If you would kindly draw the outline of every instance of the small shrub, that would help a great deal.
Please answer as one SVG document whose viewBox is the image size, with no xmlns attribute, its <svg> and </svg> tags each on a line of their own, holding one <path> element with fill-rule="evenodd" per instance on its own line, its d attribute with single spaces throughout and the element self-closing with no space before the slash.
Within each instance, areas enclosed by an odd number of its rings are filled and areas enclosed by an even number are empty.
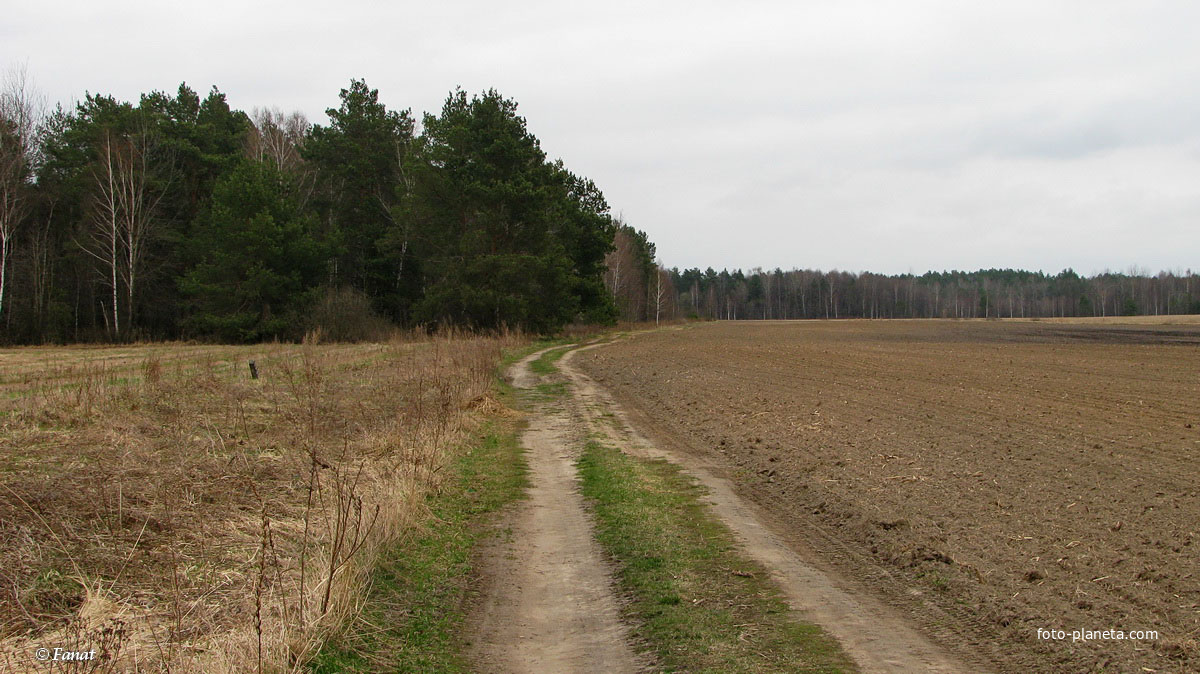
<svg viewBox="0 0 1200 674">
<path fill-rule="evenodd" d="M 310 316 L 306 327 L 309 333 L 318 334 L 323 341 L 340 342 L 384 341 L 388 338 L 394 327 L 388 320 L 378 315 L 372 307 L 370 298 L 364 293 L 356 289 L 347 287 L 328 288 L 320 297 Z"/>
</svg>

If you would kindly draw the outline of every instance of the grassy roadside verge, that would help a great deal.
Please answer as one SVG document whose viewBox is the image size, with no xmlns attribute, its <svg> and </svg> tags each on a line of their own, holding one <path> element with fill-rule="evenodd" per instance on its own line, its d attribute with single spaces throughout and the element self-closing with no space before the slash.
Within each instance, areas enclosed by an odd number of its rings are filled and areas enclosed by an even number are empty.
<svg viewBox="0 0 1200 674">
<path fill-rule="evenodd" d="M 455 461 L 450 486 L 428 503 L 432 514 L 425 528 L 415 539 L 404 541 L 385 554 L 372 574 L 372 586 L 364 609 L 348 633 L 325 646 L 310 668 L 314 673 L 353 672 L 470 672 L 460 645 L 466 610 L 464 597 L 472 571 L 471 553 L 481 534 L 483 522 L 507 504 L 521 498 L 526 483 L 524 462 L 517 440 L 517 422 L 500 418 L 489 423 L 478 433 L 476 442 Z"/>
<path fill-rule="evenodd" d="M 632 600 L 627 610 L 636 623 L 635 634 L 648 645 L 666 671 L 713 672 L 855 672 L 855 667 L 836 642 L 816 626 L 796 621 L 762 567 L 741 556 L 729 530 L 715 520 L 701 500 L 704 489 L 670 462 L 638 459 L 592 440 L 578 462 L 585 496 L 593 503 L 599 541 L 619 565 L 618 581 Z"/>
<path fill-rule="evenodd" d="M 309 668 L 316 674 L 339 672 L 470 672 L 461 637 L 468 608 L 465 596 L 473 572 L 471 552 L 487 531 L 485 524 L 506 505 L 522 498 L 527 482 L 523 452 L 518 443 L 520 423 L 516 417 L 497 415 L 477 432 L 472 443 L 447 468 L 452 472 L 445 489 L 427 502 L 431 513 L 422 531 L 386 552 L 372 574 L 372 587 L 360 616 L 346 634 L 325 645 Z M 553 344 L 542 342 L 506 355 L 498 366 L 496 386 L 501 402 L 507 407 L 515 406 L 512 389 L 499 374 L 524 355 Z"/>
</svg>

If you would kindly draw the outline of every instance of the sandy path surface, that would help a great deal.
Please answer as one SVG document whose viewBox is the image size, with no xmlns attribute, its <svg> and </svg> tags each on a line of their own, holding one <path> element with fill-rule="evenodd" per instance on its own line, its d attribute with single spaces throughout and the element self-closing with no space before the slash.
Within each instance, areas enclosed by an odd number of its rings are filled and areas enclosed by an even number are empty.
<svg viewBox="0 0 1200 674">
<path fill-rule="evenodd" d="M 636 672 L 646 669 L 630 647 L 606 560 L 593 535 L 593 527 L 578 487 L 575 463 L 582 444 L 581 425 L 570 407 L 553 400 L 537 401 L 521 443 L 526 448 L 531 480 L 527 498 L 503 525 L 512 532 L 496 540 L 483 553 L 484 575 L 481 601 L 471 621 L 472 659 L 478 672 L 586 672 L 609 673 Z M 530 355 L 514 365 L 509 374 L 516 388 L 531 389 L 539 382 L 529 364 L 545 351 Z"/>
<path fill-rule="evenodd" d="M 809 563 L 767 525 L 769 518 L 756 506 L 738 497 L 728 480 L 717 476 L 713 467 L 700 458 L 654 445 L 633 427 L 628 416 L 607 393 L 584 374 L 571 366 L 572 357 L 581 350 L 603 346 L 595 345 L 567 353 L 559 362 L 559 368 L 571 384 L 572 402 L 593 433 L 607 436 L 630 453 L 666 459 L 681 466 L 709 489 L 714 512 L 735 534 L 744 546 L 746 553 L 769 569 L 791 605 L 836 638 L 864 672 L 985 672 L 977 662 L 967 666 L 917 631 L 893 609 L 872 597 L 842 589 L 835 580 Z"/>
</svg>

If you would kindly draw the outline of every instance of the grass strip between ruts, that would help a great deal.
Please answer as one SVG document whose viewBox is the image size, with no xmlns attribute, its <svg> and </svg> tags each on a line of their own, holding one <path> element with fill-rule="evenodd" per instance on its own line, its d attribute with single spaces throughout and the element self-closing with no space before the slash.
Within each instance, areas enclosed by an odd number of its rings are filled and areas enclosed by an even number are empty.
<svg viewBox="0 0 1200 674">
<path fill-rule="evenodd" d="M 579 462 L 583 492 L 594 508 L 599 542 L 617 562 L 619 584 L 630 600 L 626 611 L 634 626 L 635 637 L 646 644 L 664 671 L 711 672 L 850 672 L 856 669 L 837 643 L 817 626 L 797 620 L 762 567 L 741 555 L 730 531 L 716 520 L 702 500 L 704 490 L 695 480 L 667 461 L 635 458 L 596 441 L 589 442 Z"/>
</svg>

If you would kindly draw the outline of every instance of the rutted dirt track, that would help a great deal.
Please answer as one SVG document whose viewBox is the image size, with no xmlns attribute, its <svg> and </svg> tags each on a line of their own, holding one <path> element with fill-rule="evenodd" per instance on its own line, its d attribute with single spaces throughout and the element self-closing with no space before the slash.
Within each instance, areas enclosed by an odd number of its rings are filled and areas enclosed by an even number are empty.
<svg viewBox="0 0 1200 674">
<path fill-rule="evenodd" d="M 978 662 L 967 666 L 922 635 L 892 609 L 863 592 L 854 596 L 805 561 L 765 524 L 765 512 L 735 494 L 729 482 L 716 476 L 705 461 L 652 445 L 629 424 L 625 413 L 590 379 L 570 365 L 578 351 L 570 351 L 559 362 L 560 376 L 569 384 L 567 397 L 544 400 L 531 393 L 541 381 L 528 367 L 541 351 L 515 365 L 510 375 L 515 386 L 526 390 L 533 407 L 528 430 L 521 436 L 531 469 L 529 501 L 502 524 L 512 531 L 481 554 L 486 564 L 481 600 L 472 620 L 473 659 L 481 672 L 636 672 L 646 668 L 630 647 L 603 555 L 592 539 L 592 527 L 577 487 L 575 460 L 585 437 L 602 437 L 637 455 L 667 458 L 680 464 L 709 488 L 715 514 L 735 532 L 746 553 L 770 569 L 790 603 L 807 619 L 819 623 L 839 641 L 864 672 L 981 672 Z"/>
<path fill-rule="evenodd" d="M 583 353 L 570 362 L 608 389 L 652 441 L 728 479 L 800 556 L 838 579 L 855 596 L 879 596 L 976 669 L 981 659 L 1000 671 L 1186 671 L 1199 667 L 1195 641 L 1200 635 L 1200 387 L 1200 327 L 1193 325 L 1119 327 L 1007 322 L 844 321 L 792 323 L 719 323 L 648 333 Z M 1055 641 L 1038 638 L 1036 629 L 1156 630 L 1158 639 Z"/>
<path fill-rule="evenodd" d="M 540 400 L 520 441 L 526 449 L 531 478 L 528 499 L 504 522 L 512 531 L 481 554 L 486 566 L 481 601 L 472 620 L 472 650 L 477 672 L 574 672 L 619 673 L 641 671 L 642 667 L 629 644 L 603 553 L 594 539 L 591 523 L 577 485 L 575 461 L 583 440 L 578 421 L 570 409 Z M 510 376 L 517 388 L 532 389 L 537 382 L 528 365 L 543 352 L 538 352 L 515 364 Z"/>
<path fill-rule="evenodd" d="M 591 432 L 636 455 L 666 459 L 683 467 L 708 489 L 714 514 L 733 531 L 747 555 L 769 569 L 791 606 L 807 620 L 819 624 L 838 641 L 863 672 L 956 672 L 981 671 L 980 666 L 967 667 L 917 632 L 892 610 L 865 593 L 855 596 L 838 586 L 830 576 L 805 561 L 765 523 L 770 518 L 762 510 L 737 495 L 729 481 L 716 475 L 711 465 L 701 457 L 674 452 L 651 443 L 633 428 L 623 410 L 589 378 L 570 365 L 576 354 L 593 346 L 567 353 L 560 362 L 560 369 L 571 383 L 572 401 L 577 407 L 579 417 L 586 420 Z"/>
</svg>

